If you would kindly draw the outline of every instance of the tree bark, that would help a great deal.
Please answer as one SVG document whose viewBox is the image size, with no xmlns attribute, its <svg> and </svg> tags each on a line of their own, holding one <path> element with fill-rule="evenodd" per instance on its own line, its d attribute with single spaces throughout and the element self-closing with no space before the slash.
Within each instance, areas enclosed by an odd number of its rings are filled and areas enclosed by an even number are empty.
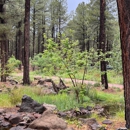
<svg viewBox="0 0 130 130">
<path fill-rule="evenodd" d="M 125 114 L 126 126 L 129 130 L 130 128 L 130 1 L 128 0 L 117 0 L 118 10 L 119 19 L 120 33 L 121 44 L 122 54 L 122 58 L 123 72 L 124 88 L 125 105 Z"/>
<path fill-rule="evenodd" d="M 23 69 L 22 68 L 22 32 L 20 28 L 21 28 L 22 24 L 22 20 L 18 23 L 19 25 L 19 33 L 18 31 L 19 35 L 19 57 L 18 58 L 21 62 L 21 64 L 19 66 L 19 70 Z"/>
<path fill-rule="evenodd" d="M 42 32 L 38 31 L 38 39 L 37 43 L 38 41 L 37 51 L 38 55 L 40 53 L 40 49 L 41 41 L 41 33 Z"/>
<path fill-rule="evenodd" d="M 106 39 L 105 41 L 106 36 L 105 31 L 105 23 L 106 19 L 105 21 L 105 15 L 106 1 L 104 0 L 100 0 L 100 27 L 99 42 L 99 48 L 101 52 L 105 55 L 105 53 L 106 49 L 105 45 Z M 104 57 L 100 57 L 101 63 L 100 61 L 101 73 L 101 81 L 102 85 L 106 88 L 104 89 L 108 89 L 108 85 L 107 74 L 106 65 L 105 56 Z"/>
<path fill-rule="evenodd" d="M 35 18 L 36 12 L 35 6 L 34 4 L 33 11 L 33 46 L 32 59 L 34 57 L 35 51 L 35 40 L 36 34 L 35 33 L 36 29 L 35 25 L 36 26 L 35 22 Z"/>
<path fill-rule="evenodd" d="M 26 84 L 30 84 L 29 71 L 29 50 L 30 36 L 30 0 L 25 0 L 25 18 L 24 33 L 24 62 L 23 66 L 24 64 L 23 77 L 23 84 L 26 85 Z"/>
<path fill-rule="evenodd" d="M 6 33 L 3 32 L 0 36 L 1 51 L 1 82 L 6 82 L 6 75 L 7 77 L 6 71 L 7 67 L 6 69 L 6 65 L 8 57 L 8 46 Z M 6 15 L 4 14 L 5 12 L 5 8 L 4 7 L 5 1 L 1 1 L 3 2 L 0 2 L 0 12 L 2 16 Z M 6 24 L 5 18 L 1 17 L 0 18 L 0 24 L 4 24 L 2 25 Z"/>
<path fill-rule="evenodd" d="M 45 15 L 45 11 L 42 17 L 42 26 L 43 26 L 42 30 L 42 34 L 44 35 L 46 33 L 45 24 L 46 26 Z M 41 53 L 45 52 L 44 51 L 45 41 L 45 39 L 43 35 L 42 38 L 42 42 L 41 49 Z"/>
</svg>

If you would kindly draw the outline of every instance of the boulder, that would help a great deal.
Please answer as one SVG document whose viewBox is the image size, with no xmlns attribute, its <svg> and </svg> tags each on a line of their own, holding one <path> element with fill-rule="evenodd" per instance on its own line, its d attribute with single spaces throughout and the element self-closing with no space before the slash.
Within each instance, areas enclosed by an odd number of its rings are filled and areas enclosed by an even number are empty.
<svg viewBox="0 0 130 130">
<path fill-rule="evenodd" d="M 19 112 L 34 112 L 42 114 L 46 109 L 43 105 L 35 101 L 30 97 L 26 95 L 25 94 L 22 98 L 22 103 L 20 107 Z"/>
<path fill-rule="evenodd" d="M 28 126 L 33 129 L 37 129 L 52 130 L 63 130 L 67 129 L 67 125 L 65 121 L 57 116 L 57 115 L 52 113 L 52 111 L 48 110 L 47 110 L 43 113 L 42 117 L 35 120 Z"/>
</svg>

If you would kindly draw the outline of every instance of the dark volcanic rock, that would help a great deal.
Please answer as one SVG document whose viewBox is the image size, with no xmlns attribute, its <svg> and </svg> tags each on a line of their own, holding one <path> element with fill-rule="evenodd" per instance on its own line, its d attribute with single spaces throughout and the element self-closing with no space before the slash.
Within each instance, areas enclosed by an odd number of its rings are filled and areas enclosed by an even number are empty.
<svg viewBox="0 0 130 130">
<path fill-rule="evenodd" d="M 20 107 L 19 112 L 33 112 L 40 113 L 40 114 L 44 112 L 46 109 L 43 105 L 35 101 L 30 97 L 26 95 L 25 94 L 22 98 L 22 103 Z"/>
<path fill-rule="evenodd" d="M 9 119 L 10 123 L 13 124 L 18 124 L 21 120 L 22 122 L 22 116 L 19 114 L 13 114 L 15 115 L 11 115 L 11 117 Z"/>
</svg>

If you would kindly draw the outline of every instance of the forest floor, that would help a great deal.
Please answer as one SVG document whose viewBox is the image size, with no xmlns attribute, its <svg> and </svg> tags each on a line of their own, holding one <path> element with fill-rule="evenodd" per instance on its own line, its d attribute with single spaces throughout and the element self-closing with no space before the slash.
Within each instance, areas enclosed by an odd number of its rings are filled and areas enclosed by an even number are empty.
<svg viewBox="0 0 130 130">
<path fill-rule="evenodd" d="M 111 88 L 116 88 L 123 89 L 124 88 L 123 85 L 119 84 L 114 84 L 110 83 L 107 85 Z M 94 85 L 94 84 L 99 82 L 94 81 L 84 80 L 85 85 L 86 84 L 90 84 Z M 44 78 L 51 78 L 53 80 L 59 80 L 59 77 L 55 76 L 50 76 L 52 77 L 47 76 Z M 71 79 L 69 78 L 63 78 L 64 81 L 69 83 L 70 81 L 71 83 Z M 23 73 L 19 72 L 20 73 L 16 73 L 15 76 L 23 76 Z M 76 79 L 77 82 L 80 83 L 83 81 L 81 80 Z M 35 75 L 35 77 L 36 77 L 40 75 Z"/>
<path fill-rule="evenodd" d="M 105 125 L 106 129 L 107 130 L 116 130 L 121 127 L 125 127 L 125 120 L 123 119 L 112 119 L 113 123 L 112 125 Z M 115 88 L 117 88 L 121 89 L 122 93 L 123 91 L 123 85 L 117 84 L 109 84 L 109 89 L 103 91 L 109 93 L 114 93 L 116 94 Z M 76 130 L 89 130 L 87 126 L 86 125 L 80 126 L 79 126 L 76 124 L 70 124 L 68 125 Z M 63 80 L 66 84 L 67 82 L 67 86 L 71 81 L 72 80 L 68 78 L 64 78 Z M 89 84 L 94 84 L 98 82 L 92 81 L 90 81 L 84 80 L 84 83 Z M 54 76 L 50 77 L 44 77 L 46 78 L 50 78 L 55 81 L 55 80 L 58 81 L 59 79 L 58 77 Z M 21 78 L 23 74 L 20 72 L 14 75 L 15 76 L 21 76 Z M 8 111 L 14 111 L 17 109 L 15 108 L 8 108 Z M 5 83 L 5 86 L 11 87 L 9 83 L 7 83 L 9 82 Z M 82 80 L 77 80 L 78 83 L 82 82 Z M 98 123 L 102 125 L 102 122 L 98 121 Z M 2 83 L 0 83 L 0 84 L 4 84 Z"/>
</svg>

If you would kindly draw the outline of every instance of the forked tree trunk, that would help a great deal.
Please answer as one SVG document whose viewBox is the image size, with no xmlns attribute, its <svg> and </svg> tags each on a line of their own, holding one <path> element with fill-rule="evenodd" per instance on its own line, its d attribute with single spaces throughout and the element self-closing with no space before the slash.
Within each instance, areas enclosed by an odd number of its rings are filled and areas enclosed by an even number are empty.
<svg viewBox="0 0 130 130">
<path fill-rule="evenodd" d="M 29 50 L 30 36 L 30 0 L 25 0 L 25 18 L 24 33 L 24 62 L 23 66 L 24 64 L 23 77 L 23 84 L 26 85 L 26 84 L 30 84 L 29 71 Z"/>
<path fill-rule="evenodd" d="M 130 128 L 130 1 L 128 0 L 117 0 L 118 10 L 119 19 L 120 33 L 121 44 L 122 54 L 122 58 L 123 72 L 124 88 L 125 107 L 125 114 L 126 126 L 129 130 Z"/>
<path fill-rule="evenodd" d="M 105 21 L 105 15 L 106 1 L 104 0 L 100 0 L 100 27 L 99 42 L 99 48 L 102 53 L 105 54 L 106 48 L 105 49 L 105 45 L 106 39 L 105 41 L 106 36 L 105 31 L 105 23 L 106 19 Z M 101 57 L 101 59 L 99 60 L 101 60 L 100 64 L 101 70 L 101 81 L 102 85 L 106 88 L 104 89 L 108 89 L 108 83 L 107 76 L 106 63 L 105 58 Z"/>
</svg>

